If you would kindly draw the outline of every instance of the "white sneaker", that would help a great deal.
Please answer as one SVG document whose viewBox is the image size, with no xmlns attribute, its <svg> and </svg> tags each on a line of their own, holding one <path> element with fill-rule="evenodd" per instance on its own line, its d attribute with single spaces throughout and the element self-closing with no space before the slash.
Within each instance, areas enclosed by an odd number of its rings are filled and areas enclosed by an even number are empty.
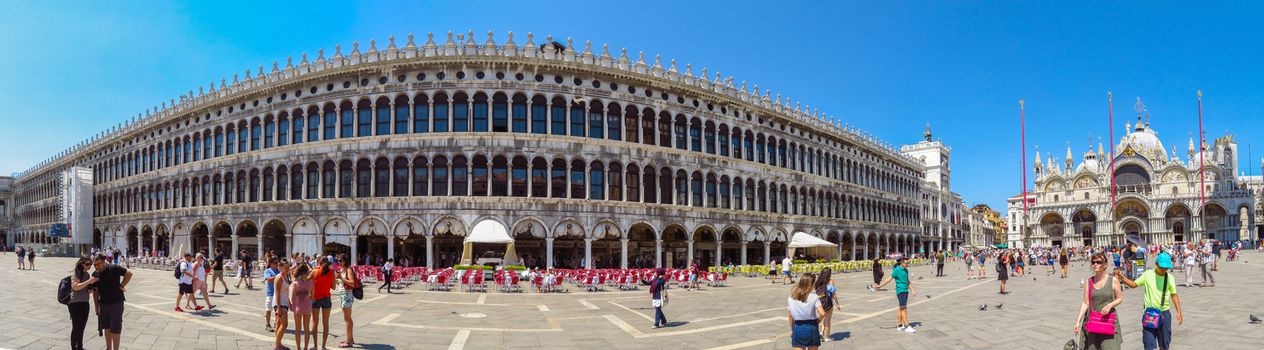
<svg viewBox="0 0 1264 350">
<path fill-rule="evenodd" d="M 909 333 L 917 333 L 917 331 L 911 326 L 909 326 L 904 329 L 904 332 Z"/>
<path fill-rule="evenodd" d="M 897 331 L 903 332 L 905 330 L 905 326 L 903 325 L 898 325 L 897 327 Z"/>
</svg>

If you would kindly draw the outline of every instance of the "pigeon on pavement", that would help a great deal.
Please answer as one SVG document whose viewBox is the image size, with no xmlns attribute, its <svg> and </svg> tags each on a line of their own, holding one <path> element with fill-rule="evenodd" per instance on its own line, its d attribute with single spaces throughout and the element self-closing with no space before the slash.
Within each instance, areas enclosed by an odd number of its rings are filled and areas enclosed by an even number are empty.
<svg viewBox="0 0 1264 350">
<path fill-rule="evenodd" d="M 1264 322 L 1264 320 L 1259 319 L 1259 318 L 1252 314 L 1247 315 L 1249 316 L 1250 323 L 1254 324 L 1258 324 L 1259 323 Z"/>
<path fill-rule="evenodd" d="M 998 310 L 1003 308 L 1003 303 L 999 303 L 1001 304 L 996 305 L 995 308 L 998 309 Z"/>
<path fill-rule="evenodd" d="M 932 298 L 931 297 L 931 295 L 926 295 L 925 297 L 928 299 Z"/>
<path fill-rule="evenodd" d="M 981 311 L 985 311 L 987 310 L 987 306 L 986 304 L 982 304 L 979 306 L 979 310 Z"/>
</svg>

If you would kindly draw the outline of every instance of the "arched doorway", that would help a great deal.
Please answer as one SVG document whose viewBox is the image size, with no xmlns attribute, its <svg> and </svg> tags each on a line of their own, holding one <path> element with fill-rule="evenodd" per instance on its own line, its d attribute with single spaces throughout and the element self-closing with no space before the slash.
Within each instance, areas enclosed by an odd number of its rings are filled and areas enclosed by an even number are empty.
<svg viewBox="0 0 1264 350">
<path fill-rule="evenodd" d="M 211 231 L 211 242 L 210 242 L 212 249 L 228 253 L 228 256 L 233 257 L 237 257 L 237 252 L 232 251 L 232 228 L 228 223 L 220 222 L 215 224 Z"/>
<path fill-rule="evenodd" d="M 769 238 L 771 253 L 777 255 L 784 257 L 788 254 L 788 235 L 783 231 L 775 231 Z"/>
<path fill-rule="evenodd" d="M 168 256 L 168 252 L 170 251 L 171 235 L 166 225 L 165 224 L 161 224 L 156 227 L 155 236 L 156 234 L 156 244 L 155 251 L 151 252 L 151 256 Z"/>
<path fill-rule="evenodd" d="M 1064 228 L 1064 221 L 1061 215 L 1054 213 L 1047 213 L 1040 218 L 1040 229 L 1050 241 L 1050 246 L 1055 247 L 1059 247 L 1063 246 Z"/>
<path fill-rule="evenodd" d="M 1072 216 L 1072 221 L 1075 232 L 1079 234 L 1079 238 L 1081 239 L 1083 246 L 1094 246 L 1094 236 L 1096 232 L 1096 223 L 1097 219 L 1095 214 L 1091 211 L 1087 209 L 1079 209 Z"/>
<path fill-rule="evenodd" d="M 553 263 L 552 267 L 572 269 L 579 269 L 583 267 L 584 251 L 584 241 L 585 235 L 583 227 L 573 220 L 565 220 L 557 225 L 554 229 L 553 234 L 554 239 L 552 245 Z"/>
<path fill-rule="evenodd" d="M 263 249 L 265 253 L 269 253 L 273 256 L 288 256 L 287 241 L 287 231 L 284 223 L 279 220 L 274 220 L 269 221 L 263 226 L 261 238 L 262 238 Z"/>
<path fill-rule="evenodd" d="M 656 237 L 654 229 L 648 224 L 644 223 L 638 223 L 632 225 L 629 229 L 628 235 L 629 243 L 629 267 L 634 268 L 650 268 L 655 267 Z"/>
<path fill-rule="evenodd" d="M 519 222 L 513 228 L 510 233 L 514 239 L 515 247 L 517 253 L 522 260 L 524 266 L 531 268 L 546 268 L 545 249 L 545 243 L 546 231 L 542 223 L 534 219 L 527 219 Z"/>
<path fill-rule="evenodd" d="M 242 255 L 242 251 L 257 258 L 260 245 L 258 228 L 254 222 L 247 220 L 238 224 L 237 235 L 237 246 L 231 256 L 236 256 L 239 260 Z"/>
<path fill-rule="evenodd" d="M 141 230 L 139 245 L 140 245 L 139 250 L 130 253 L 139 256 L 146 256 L 154 249 L 153 245 L 154 233 L 152 228 L 148 226 L 144 226 Z"/>
<path fill-rule="evenodd" d="M 662 255 L 662 267 L 669 268 L 683 268 L 687 266 L 685 263 L 687 258 L 687 243 L 688 237 L 683 227 L 678 224 L 671 224 L 665 228 L 662 234 L 663 248 Z"/>
<path fill-rule="evenodd" d="M 1186 242 L 1187 229 L 1192 214 L 1188 207 L 1182 204 L 1177 203 L 1170 206 L 1165 211 L 1165 221 L 1169 230 L 1172 232 L 1174 241 L 1179 242 Z"/>
<path fill-rule="evenodd" d="M 191 247 L 184 247 L 187 251 L 175 252 L 169 256 L 178 256 L 185 252 L 205 252 L 209 255 L 210 246 L 209 235 L 209 228 L 205 223 L 200 222 L 193 224 L 190 234 Z"/>
<path fill-rule="evenodd" d="M 102 246 L 103 242 L 103 234 L 99 228 L 93 228 L 93 247 L 100 249 L 105 248 Z M 5 237 L 7 238 L 7 233 L 5 233 Z M 7 243 L 7 239 L 5 242 Z"/>
<path fill-rule="evenodd" d="M 341 256 L 345 254 L 350 258 L 352 253 L 351 245 L 353 232 L 350 224 L 344 219 L 339 217 L 330 220 L 325 223 L 322 229 L 322 243 L 320 253 L 322 255 L 328 255 Z"/>
<path fill-rule="evenodd" d="M 391 242 L 391 237 L 387 236 L 385 227 L 378 221 L 374 219 L 369 219 L 360 222 L 356 230 L 355 241 L 355 247 L 357 259 L 357 264 L 361 265 L 382 266 L 388 258 L 392 258 L 390 250 L 388 246 Z"/>
<path fill-rule="evenodd" d="M 397 258 L 396 264 L 400 266 L 413 267 L 426 265 L 426 230 L 424 225 L 416 218 L 407 218 L 396 224 L 394 231 L 394 237 L 401 240 L 396 252 Z"/>
<path fill-rule="evenodd" d="M 433 229 L 434 237 L 434 252 L 435 268 L 441 268 L 455 266 L 461 257 L 464 237 L 467 233 L 463 223 L 455 218 L 449 217 L 438 220 Z"/>
<path fill-rule="evenodd" d="M 621 243 L 622 234 L 616 224 L 607 221 L 597 224 L 594 228 L 591 235 L 592 241 L 591 253 L 593 261 L 592 268 L 605 269 L 620 268 L 622 265 L 622 260 L 625 252 Z"/>
<path fill-rule="evenodd" d="M 1146 238 L 1148 231 L 1145 224 L 1150 216 L 1148 207 L 1142 202 L 1135 198 L 1129 198 L 1118 202 L 1115 209 L 1115 218 L 1121 222 L 1119 227 L 1124 236 L 1136 236 L 1139 238 Z M 1122 244 L 1124 241 L 1116 239 L 1112 244 Z M 1131 225 L 1126 224 L 1131 222 Z"/>
<path fill-rule="evenodd" d="M 139 246 L 139 234 L 137 228 L 134 226 L 132 226 L 127 229 L 126 237 L 125 254 L 128 256 L 133 256 L 137 254 Z"/>
<path fill-rule="evenodd" d="M 709 226 L 699 226 L 695 231 L 693 237 L 693 245 L 694 251 L 693 262 L 699 265 L 703 270 L 715 265 L 716 255 L 716 233 L 714 229 Z M 683 266 L 689 266 L 687 263 Z"/>
<path fill-rule="evenodd" d="M 723 266 L 736 265 L 742 262 L 744 254 L 742 250 L 742 241 L 740 231 L 735 227 L 730 226 L 724 230 L 720 237 L 721 253 L 721 263 Z M 745 256 L 748 262 L 750 256 Z"/>
<path fill-rule="evenodd" d="M 1208 239 L 1218 239 L 1223 240 L 1228 236 L 1225 231 L 1229 228 L 1234 226 L 1227 215 L 1227 211 L 1221 205 L 1214 203 L 1208 203 L 1204 208 L 1203 217 L 1205 236 Z"/>
</svg>

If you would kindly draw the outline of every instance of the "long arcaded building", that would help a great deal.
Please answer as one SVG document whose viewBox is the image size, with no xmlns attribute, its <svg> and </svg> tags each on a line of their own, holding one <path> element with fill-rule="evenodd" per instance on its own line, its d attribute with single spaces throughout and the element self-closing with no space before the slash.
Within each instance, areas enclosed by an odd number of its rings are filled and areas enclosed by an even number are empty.
<svg viewBox="0 0 1264 350">
<path fill-rule="evenodd" d="M 47 237 L 52 224 L 66 221 L 67 205 L 91 209 L 92 230 L 80 243 L 163 255 L 214 248 L 276 253 L 345 251 L 360 261 L 392 255 L 413 265 L 451 266 L 460 255 L 462 238 L 477 221 L 494 220 L 509 228 L 519 253 L 529 265 L 569 267 L 680 266 L 689 258 L 705 265 L 759 263 L 783 254 L 788 237 L 801 231 L 838 243 L 842 259 L 860 259 L 892 251 L 908 252 L 940 246 L 921 233 L 923 164 L 882 142 L 769 91 L 662 59 L 546 39 L 542 45 L 529 33 L 520 45 L 511 33 L 505 41 L 477 43 L 472 34 L 416 43 L 410 34 L 405 44 L 371 45 L 278 62 L 201 87 L 84 142 L 18 175 L 14 191 L 17 244 L 58 245 L 71 239 Z M 90 203 L 64 204 L 66 173 L 73 168 L 90 170 Z"/>
</svg>

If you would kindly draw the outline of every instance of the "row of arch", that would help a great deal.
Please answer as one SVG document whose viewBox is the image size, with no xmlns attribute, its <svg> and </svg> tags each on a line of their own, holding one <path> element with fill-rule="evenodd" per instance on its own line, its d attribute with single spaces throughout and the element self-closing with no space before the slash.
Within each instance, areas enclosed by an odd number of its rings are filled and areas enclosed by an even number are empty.
<svg viewBox="0 0 1264 350">
<path fill-rule="evenodd" d="M 519 132 L 623 140 L 738 158 L 809 173 L 907 195 L 917 193 L 919 177 L 916 171 L 895 166 L 881 166 L 871 161 L 857 159 L 858 149 L 849 145 L 838 151 L 825 150 L 701 117 L 595 99 L 588 101 L 556 95 L 549 98 L 541 94 L 531 96 L 521 93 L 491 92 L 492 96 L 480 91 L 470 97 L 464 92 L 439 91 L 412 95 L 383 96 L 327 103 L 251 117 L 164 140 L 101 162 L 95 167 L 97 178 L 108 182 L 163 168 L 231 154 L 320 140 L 427 132 Z"/>
<path fill-rule="evenodd" d="M 914 226 L 920 218 L 917 207 L 808 186 L 800 186 L 714 172 L 596 160 L 496 155 L 492 157 L 438 154 L 408 158 L 404 156 L 332 160 L 219 172 L 154 184 L 114 190 L 97 195 L 97 216 L 104 216 L 210 205 L 315 199 L 423 196 L 486 196 L 583 199 L 652 203 L 813 216 Z"/>
<path fill-rule="evenodd" d="M 383 256 L 401 259 L 409 257 L 410 265 L 451 266 L 460 255 L 463 236 L 468 235 L 469 222 L 492 220 L 508 227 L 522 257 L 543 257 L 534 263 L 541 267 L 596 268 L 669 266 L 683 268 L 690 260 L 707 267 L 717 264 L 761 264 L 786 254 L 787 229 L 752 226 L 700 224 L 688 230 L 683 224 L 637 221 L 632 223 L 603 219 L 585 225 L 576 219 L 527 217 L 510 220 L 498 217 L 480 217 L 472 220 L 446 215 L 428 221 L 420 217 L 408 216 L 389 220 L 378 216 L 368 216 L 352 221 L 342 217 L 317 219 L 313 217 L 200 221 L 191 224 L 123 225 L 99 228 L 94 231 L 94 243 L 100 247 L 117 247 L 132 252 L 172 255 L 180 253 L 171 249 L 205 252 L 216 249 L 236 255 L 241 251 L 278 254 L 346 252 L 361 264 L 373 264 Z M 923 243 L 913 235 L 814 229 L 809 233 L 837 244 L 841 259 L 865 259 L 890 252 L 912 252 L 922 248 Z"/>
</svg>

